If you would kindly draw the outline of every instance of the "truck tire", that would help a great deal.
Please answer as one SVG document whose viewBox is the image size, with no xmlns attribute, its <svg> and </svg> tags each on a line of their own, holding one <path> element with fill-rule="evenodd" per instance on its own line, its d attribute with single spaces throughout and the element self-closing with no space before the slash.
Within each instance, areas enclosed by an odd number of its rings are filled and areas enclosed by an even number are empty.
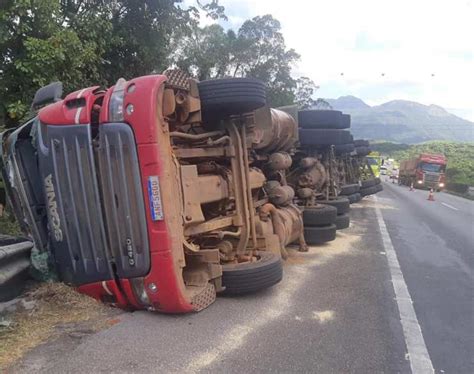
<svg viewBox="0 0 474 374">
<path fill-rule="evenodd" d="M 298 112 L 298 123 L 301 128 L 308 129 L 342 129 L 349 127 L 343 123 L 342 112 L 335 110 L 302 110 Z"/>
<path fill-rule="evenodd" d="M 325 200 L 318 200 L 317 203 L 322 204 L 329 205 L 337 208 L 337 214 L 339 215 L 344 214 L 349 212 L 350 206 L 349 199 L 346 197 L 339 197 L 335 199 Z"/>
<path fill-rule="evenodd" d="M 369 147 L 369 145 L 370 145 L 368 140 L 361 139 L 357 139 L 355 140 L 354 141 L 354 145 L 357 147 Z"/>
<path fill-rule="evenodd" d="M 199 95 L 200 97 L 203 119 L 220 119 L 233 115 L 247 113 L 266 105 L 266 88 L 264 83 L 260 80 L 249 78 L 229 78 L 227 79 L 219 79 L 203 81 L 198 83 Z"/>
<path fill-rule="evenodd" d="M 343 112 L 342 117 L 342 127 L 340 128 L 350 128 L 351 124 L 351 116 L 348 114 L 344 114 Z"/>
<path fill-rule="evenodd" d="M 337 216 L 335 223 L 337 230 L 348 228 L 350 224 L 350 218 L 348 214 L 343 214 Z"/>
<path fill-rule="evenodd" d="M 305 240 L 308 245 L 313 245 L 322 244 L 334 240 L 336 237 L 336 224 L 331 224 L 331 225 L 315 227 L 304 227 L 304 234 Z"/>
<path fill-rule="evenodd" d="M 358 192 L 353 194 L 347 196 L 347 197 L 349 200 L 350 204 L 356 203 L 360 201 L 362 197 L 360 193 Z"/>
<path fill-rule="evenodd" d="M 256 255 L 260 258 L 255 262 L 251 262 L 236 264 L 232 264 L 222 265 L 222 284 L 225 288 L 222 295 L 238 295 L 256 292 L 270 287 L 280 282 L 283 274 L 281 258 L 273 252 L 258 251 Z"/>
<path fill-rule="evenodd" d="M 362 188 L 360 189 L 360 193 L 362 197 L 374 194 L 378 192 L 376 186 L 369 186 L 371 187 Z"/>
<path fill-rule="evenodd" d="M 359 156 L 365 156 L 369 155 L 371 151 L 369 147 L 365 146 L 356 146 L 355 149 L 356 154 Z"/>
<path fill-rule="evenodd" d="M 303 213 L 303 222 L 305 227 L 329 225 L 334 223 L 336 219 L 337 213 L 337 208 L 327 205 L 319 205 L 312 207 L 305 207 Z"/>
<path fill-rule="evenodd" d="M 374 186 L 376 185 L 376 180 L 374 179 L 369 179 L 365 180 L 362 180 L 361 183 L 361 189 Z"/>
<path fill-rule="evenodd" d="M 341 186 L 340 193 L 340 195 L 342 195 L 346 196 L 351 195 L 359 191 L 360 187 L 359 184 L 347 184 L 349 185 L 345 185 Z"/>
<path fill-rule="evenodd" d="M 345 154 L 353 152 L 355 148 L 353 143 L 346 143 L 348 144 L 343 144 L 335 145 L 334 148 L 334 153 L 338 155 Z"/>
<path fill-rule="evenodd" d="M 375 183 L 376 185 L 381 184 L 381 179 L 378 177 L 373 178 L 375 179 Z"/>
<path fill-rule="evenodd" d="M 348 131 L 332 129 L 299 129 L 299 137 L 301 145 L 305 146 L 324 145 L 324 146 L 346 144 L 352 142 L 352 134 Z"/>
</svg>

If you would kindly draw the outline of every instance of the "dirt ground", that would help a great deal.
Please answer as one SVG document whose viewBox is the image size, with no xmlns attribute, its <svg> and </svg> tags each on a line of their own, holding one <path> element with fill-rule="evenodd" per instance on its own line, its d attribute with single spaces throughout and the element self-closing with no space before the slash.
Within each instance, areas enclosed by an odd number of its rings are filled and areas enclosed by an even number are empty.
<svg viewBox="0 0 474 374">
<path fill-rule="evenodd" d="M 14 311 L 1 313 L 0 322 L 0 372 L 7 371 L 9 367 L 31 350 L 43 343 L 59 340 L 66 335 L 74 339 L 79 339 L 84 335 L 91 334 L 119 322 L 119 317 L 122 312 L 116 309 L 108 307 L 87 296 L 80 294 L 71 288 L 61 283 L 44 283 L 34 287 L 27 292 L 18 303 Z"/>
</svg>

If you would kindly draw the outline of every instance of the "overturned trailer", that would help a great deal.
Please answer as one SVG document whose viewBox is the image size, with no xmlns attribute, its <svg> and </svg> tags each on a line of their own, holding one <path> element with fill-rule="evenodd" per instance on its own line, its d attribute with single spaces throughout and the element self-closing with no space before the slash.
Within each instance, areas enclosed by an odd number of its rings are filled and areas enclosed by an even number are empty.
<svg viewBox="0 0 474 374">
<path fill-rule="evenodd" d="M 273 176 L 291 167 L 292 160 L 288 153 L 296 146 L 298 131 L 295 120 L 287 113 L 266 107 L 264 84 L 252 79 L 226 79 L 198 82 L 177 71 L 168 71 L 163 74 L 118 81 L 116 85 L 105 90 L 95 86 L 79 90 L 60 100 L 59 85 L 48 86 L 38 93 L 35 104 L 54 102 L 42 108 L 37 115 L 22 126 L 2 135 L 2 169 L 10 201 L 22 226 L 34 239 L 37 248 L 50 253 L 52 262 L 61 279 L 85 293 L 105 302 L 129 309 L 144 309 L 176 313 L 202 310 L 213 302 L 217 293 L 240 294 L 271 287 L 282 279 L 281 255 L 286 256 L 285 246 L 295 241 L 305 250 L 301 210 L 293 203 L 294 191 L 284 180 L 279 180 Z"/>
</svg>

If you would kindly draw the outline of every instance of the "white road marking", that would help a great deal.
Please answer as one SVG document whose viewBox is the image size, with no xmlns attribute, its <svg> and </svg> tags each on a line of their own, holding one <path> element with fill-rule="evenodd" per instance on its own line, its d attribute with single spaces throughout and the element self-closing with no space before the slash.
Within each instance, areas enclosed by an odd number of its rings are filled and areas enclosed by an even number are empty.
<svg viewBox="0 0 474 374">
<path fill-rule="evenodd" d="M 384 221 L 380 208 L 376 206 L 376 214 L 387 258 L 392 280 L 393 287 L 395 294 L 408 353 L 409 357 L 411 370 L 413 374 L 424 373 L 434 373 L 434 369 L 431 361 L 413 305 L 413 303 L 402 273 L 397 256 Z"/>
<path fill-rule="evenodd" d="M 442 202 L 441 203 L 441 204 L 451 209 L 458 211 L 459 209 L 446 203 Z"/>
</svg>

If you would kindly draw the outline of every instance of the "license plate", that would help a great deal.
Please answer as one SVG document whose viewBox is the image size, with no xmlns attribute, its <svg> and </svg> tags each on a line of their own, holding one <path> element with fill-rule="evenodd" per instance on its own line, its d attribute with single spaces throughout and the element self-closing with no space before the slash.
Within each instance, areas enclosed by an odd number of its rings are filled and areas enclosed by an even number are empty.
<svg viewBox="0 0 474 374">
<path fill-rule="evenodd" d="M 150 204 L 151 216 L 153 221 L 160 221 L 164 219 L 163 209 L 162 205 L 160 188 L 159 181 L 159 176 L 149 176 L 148 179 L 148 191 Z"/>
</svg>

